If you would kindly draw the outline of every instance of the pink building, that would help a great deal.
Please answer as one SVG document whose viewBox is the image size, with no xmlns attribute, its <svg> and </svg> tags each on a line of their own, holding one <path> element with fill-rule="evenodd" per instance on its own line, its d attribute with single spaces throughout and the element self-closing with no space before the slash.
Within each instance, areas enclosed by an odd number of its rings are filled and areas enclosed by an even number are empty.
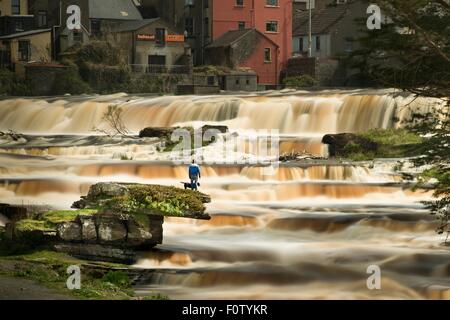
<svg viewBox="0 0 450 320">
<path fill-rule="evenodd" d="M 242 66 L 252 67 L 260 77 L 259 83 L 275 84 L 279 83 L 280 75 L 292 53 L 292 0 L 212 0 L 212 4 L 211 25 L 213 42 L 228 32 L 234 30 L 255 29 L 270 41 L 259 42 L 252 54 L 243 62 L 239 64 Z M 266 70 L 273 70 L 274 75 L 268 75 Z M 263 42 L 275 44 L 278 48 L 272 45 L 265 46 Z M 274 67 L 267 66 L 275 63 Z"/>
</svg>

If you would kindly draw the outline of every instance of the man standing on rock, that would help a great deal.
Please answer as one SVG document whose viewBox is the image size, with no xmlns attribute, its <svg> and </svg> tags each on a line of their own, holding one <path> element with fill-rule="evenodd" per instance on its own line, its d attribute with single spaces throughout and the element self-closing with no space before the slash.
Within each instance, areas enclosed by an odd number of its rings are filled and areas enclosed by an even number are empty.
<svg viewBox="0 0 450 320">
<path fill-rule="evenodd" d="M 199 165 L 195 163 L 195 160 L 192 160 L 192 162 L 190 166 L 189 167 L 189 176 L 191 183 L 191 189 L 193 190 L 197 190 L 198 185 L 198 181 L 201 177 L 201 174 Z"/>
</svg>

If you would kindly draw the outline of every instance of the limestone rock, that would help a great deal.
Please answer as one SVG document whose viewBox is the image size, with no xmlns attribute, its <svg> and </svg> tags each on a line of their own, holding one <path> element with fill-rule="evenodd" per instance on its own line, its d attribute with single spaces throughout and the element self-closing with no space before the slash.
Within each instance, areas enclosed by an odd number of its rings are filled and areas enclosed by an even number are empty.
<svg viewBox="0 0 450 320">
<path fill-rule="evenodd" d="M 127 231 L 124 222 L 116 217 L 109 215 L 98 215 L 97 218 L 97 223 L 98 237 L 99 241 L 105 243 L 114 242 L 125 241 L 127 236 Z"/>
<path fill-rule="evenodd" d="M 145 230 L 143 227 L 138 224 L 133 220 L 128 220 L 127 223 L 128 234 L 127 235 L 127 245 L 137 245 L 137 246 L 151 243 L 153 242 L 153 238 L 152 233 L 149 232 L 149 230 Z"/>
<path fill-rule="evenodd" d="M 70 241 L 68 242 L 77 241 L 81 241 L 82 239 L 81 227 L 78 223 L 74 222 L 67 222 L 60 224 L 57 229 L 57 233 L 59 238 L 65 241 Z"/>
<path fill-rule="evenodd" d="M 94 217 L 90 216 L 79 216 L 79 220 L 81 225 L 82 233 L 82 240 L 88 242 L 93 242 L 97 241 L 97 232 Z"/>
</svg>

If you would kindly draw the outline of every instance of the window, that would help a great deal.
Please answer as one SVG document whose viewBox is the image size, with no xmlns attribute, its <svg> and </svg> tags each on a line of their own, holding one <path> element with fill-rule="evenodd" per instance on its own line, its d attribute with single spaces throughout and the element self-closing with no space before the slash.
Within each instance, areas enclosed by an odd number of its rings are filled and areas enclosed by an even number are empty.
<svg viewBox="0 0 450 320">
<path fill-rule="evenodd" d="M 236 6 L 244 6 L 244 0 L 236 0 Z"/>
<path fill-rule="evenodd" d="M 194 21 L 192 17 L 186 17 L 185 20 L 185 29 L 188 36 L 188 37 L 192 37 L 194 34 Z"/>
<path fill-rule="evenodd" d="M 240 78 L 236 79 L 236 85 L 240 85 L 240 79 L 238 79 Z"/>
<path fill-rule="evenodd" d="M 250 85 L 250 81 L 247 77 L 246 81 L 246 85 Z"/>
<path fill-rule="evenodd" d="M 209 76 L 208 75 L 207 80 L 208 85 L 213 86 L 215 83 L 215 77 L 213 76 Z"/>
<path fill-rule="evenodd" d="M 185 0 L 185 6 L 194 6 L 194 0 Z"/>
<path fill-rule="evenodd" d="M 73 41 L 76 43 L 82 43 L 83 41 L 83 35 L 82 31 L 78 30 L 73 30 Z"/>
<path fill-rule="evenodd" d="M 278 32 L 278 22 L 276 21 L 270 21 L 266 22 L 266 32 Z"/>
<path fill-rule="evenodd" d="M 300 38 L 299 39 L 299 52 L 303 52 L 304 50 L 304 42 L 302 37 Z"/>
<path fill-rule="evenodd" d="M 11 3 L 11 13 L 14 15 L 20 15 L 20 0 L 12 0 Z"/>
<path fill-rule="evenodd" d="M 166 35 L 166 30 L 163 28 L 156 28 L 155 33 L 155 43 L 158 45 L 165 45 L 166 41 L 165 37 Z"/>
<path fill-rule="evenodd" d="M 91 33 L 95 36 L 97 36 L 101 34 L 101 22 L 98 20 L 92 20 L 90 21 L 91 27 Z"/>
<path fill-rule="evenodd" d="M 47 26 L 47 11 L 43 10 L 40 11 L 39 10 L 37 14 L 38 26 L 41 27 Z"/>
<path fill-rule="evenodd" d="M 351 39 L 347 40 L 346 39 L 345 51 L 348 52 L 352 52 L 353 50 L 353 40 L 349 40 Z"/>
<path fill-rule="evenodd" d="M 320 36 L 316 36 L 316 51 L 320 51 L 321 49 L 321 47 Z"/>
<path fill-rule="evenodd" d="M 15 32 L 20 32 L 24 31 L 23 22 L 22 20 L 17 20 L 16 22 L 15 20 L 14 28 Z"/>
<path fill-rule="evenodd" d="M 244 30 L 245 28 L 245 22 L 243 21 L 239 21 L 238 24 L 238 30 Z"/>
<path fill-rule="evenodd" d="M 278 6 L 278 0 L 266 0 L 266 6 Z"/>
<path fill-rule="evenodd" d="M 204 36 L 205 38 L 209 37 L 209 18 L 207 17 L 205 17 L 204 22 Z"/>
<path fill-rule="evenodd" d="M 270 48 L 265 48 L 264 51 L 264 61 L 266 62 L 270 62 L 272 61 L 271 50 Z"/>
<path fill-rule="evenodd" d="M 18 42 L 18 57 L 20 61 L 29 61 L 30 59 L 30 42 L 27 40 L 22 40 Z"/>
</svg>

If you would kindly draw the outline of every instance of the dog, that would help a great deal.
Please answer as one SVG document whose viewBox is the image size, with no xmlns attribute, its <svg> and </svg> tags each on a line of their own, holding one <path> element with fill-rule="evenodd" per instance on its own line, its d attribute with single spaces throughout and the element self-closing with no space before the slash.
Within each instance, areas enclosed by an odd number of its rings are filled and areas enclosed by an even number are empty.
<svg viewBox="0 0 450 320">
<path fill-rule="evenodd" d="M 194 188 L 190 182 L 180 182 L 184 185 L 184 189 L 186 190 L 189 189 L 194 190 Z M 200 187 L 200 183 L 197 183 L 197 187 Z"/>
</svg>

